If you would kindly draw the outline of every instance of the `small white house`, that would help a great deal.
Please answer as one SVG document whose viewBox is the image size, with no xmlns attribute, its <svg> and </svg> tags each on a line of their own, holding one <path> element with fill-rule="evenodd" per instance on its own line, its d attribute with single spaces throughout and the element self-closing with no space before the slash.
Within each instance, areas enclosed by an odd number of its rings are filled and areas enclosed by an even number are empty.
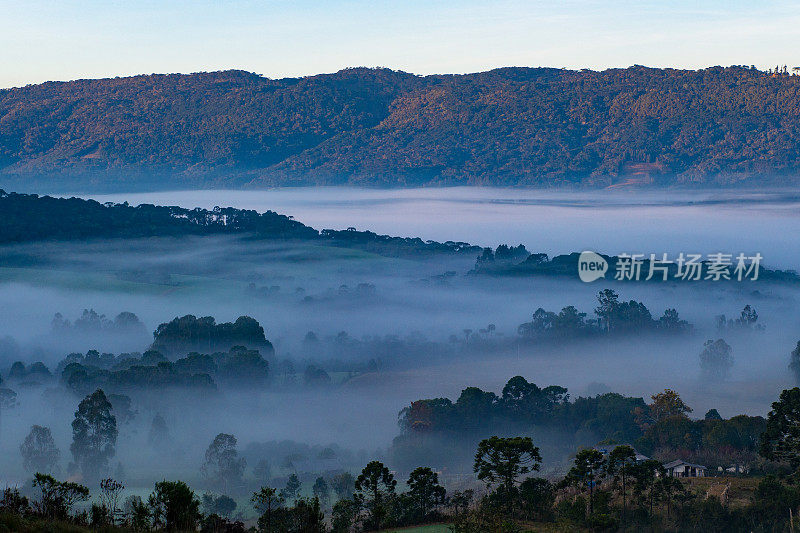
<svg viewBox="0 0 800 533">
<path fill-rule="evenodd" d="M 694 464 L 681 460 L 676 460 L 671 462 L 670 462 L 663 465 L 666 471 L 668 476 L 675 477 L 705 477 L 706 467 L 701 465 Z"/>
<path fill-rule="evenodd" d="M 730 474 L 749 474 L 750 468 L 748 465 L 734 464 L 729 467 L 724 469 L 722 467 L 718 467 L 718 471 L 723 471 Z"/>
</svg>

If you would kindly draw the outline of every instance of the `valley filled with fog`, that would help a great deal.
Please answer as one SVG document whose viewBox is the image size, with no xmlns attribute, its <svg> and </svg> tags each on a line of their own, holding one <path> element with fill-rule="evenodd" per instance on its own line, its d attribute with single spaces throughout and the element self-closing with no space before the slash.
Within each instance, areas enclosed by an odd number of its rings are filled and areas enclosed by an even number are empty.
<svg viewBox="0 0 800 533">
<path fill-rule="evenodd" d="M 464 241 L 480 246 L 496 246 L 501 243 L 524 244 L 532 251 L 559 254 L 587 249 L 608 253 L 660 253 L 733 251 L 761 252 L 768 264 L 785 268 L 797 268 L 796 250 L 800 248 L 800 194 L 795 190 L 690 189 L 686 190 L 599 190 L 583 191 L 473 187 L 405 189 L 365 189 L 342 187 L 299 187 L 264 190 L 243 190 L 186 191 L 83 195 L 101 201 L 178 205 L 186 208 L 228 206 L 261 211 L 270 210 L 289 215 L 317 229 L 354 227 L 383 234 L 420 237 L 424 239 Z"/>
<path fill-rule="evenodd" d="M 397 414 L 417 399 L 447 397 L 454 401 L 468 385 L 499 394 L 510 377 L 519 375 L 540 386 L 566 386 L 572 399 L 613 392 L 647 399 L 666 388 L 676 389 L 698 417 L 714 408 L 725 418 L 739 414 L 765 415 L 781 389 L 794 385 L 788 357 L 800 337 L 800 286 L 795 282 L 615 282 L 611 277 L 584 284 L 575 276 L 495 276 L 476 272 L 477 252 L 391 255 L 307 242 L 258 240 L 243 236 L 217 235 L 8 244 L 0 247 L 0 361 L 4 383 L 16 392 L 15 406 L 0 410 L 0 462 L 8 484 L 25 480 L 18 449 L 33 424 L 50 427 L 66 468 L 71 432 L 69 422 L 84 391 L 64 378 L 65 358 L 72 353 L 144 354 L 152 345 L 157 327 L 184 315 L 211 316 L 221 325 L 245 315 L 258 321 L 275 352 L 261 352 L 269 366 L 269 379 L 256 385 L 219 381 L 213 388 L 126 390 L 132 414 L 120 427 L 120 440 L 112 463 L 138 487 L 164 477 L 198 478 L 205 448 L 219 432 L 235 435 L 251 469 L 265 459 L 277 479 L 293 470 L 353 470 L 375 456 L 393 464 L 393 441 L 401 432 Z M 523 244 L 529 253 L 564 254 L 588 249 L 604 253 L 760 253 L 768 267 L 794 270 L 800 242 L 800 196 L 789 192 L 631 192 L 561 193 L 490 189 L 356 190 L 331 188 L 263 191 L 201 191 L 94 196 L 95 200 L 205 208 L 225 206 L 283 213 L 319 230 L 353 228 L 385 234 L 489 246 Z M 519 330 L 539 307 L 555 313 L 570 305 L 594 319 L 598 293 L 607 287 L 617 292 L 621 301 L 643 302 L 656 321 L 670 307 L 693 327 L 673 336 L 635 332 L 616 336 L 568 336 L 533 342 Z M 706 340 L 724 338 L 732 349 L 733 365 L 714 380 L 705 375 L 699 357 Z M 719 326 L 719 314 L 735 321 L 747 304 L 758 312 L 756 327 Z M 544 447 L 545 471 L 560 472 L 569 453 L 554 453 Z M 163 417 L 170 437 L 159 447 L 152 444 L 153 419 Z M 336 449 L 335 460 L 313 464 L 324 448 Z M 17 360 L 29 368 L 15 377 L 6 377 Z M 588 445 L 595 436 L 589 433 L 564 445 Z M 29 372 L 34 362 L 43 362 L 50 374 Z M 469 464 L 449 467 L 452 474 L 470 472 Z M 173 363 L 188 351 L 167 356 Z"/>
</svg>

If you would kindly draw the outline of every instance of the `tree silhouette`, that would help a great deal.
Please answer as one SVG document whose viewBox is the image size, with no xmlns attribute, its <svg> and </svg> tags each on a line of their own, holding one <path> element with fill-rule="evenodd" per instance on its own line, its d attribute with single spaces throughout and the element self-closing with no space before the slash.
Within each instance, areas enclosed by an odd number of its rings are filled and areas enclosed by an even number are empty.
<svg viewBox="0 0 800 533">
<path fill-rule="evenodd" d="M 588 448 L 582 450 L 576 454 L 573 466 L 568 473 L 567 477 L 571 482 L 582 490 L 585 488 L 589 491 L 589 505 L 590 515 L 594 514 L 594 486 L 605 476 L 607 464 L 604 455 L 599 451 L 592 448 Z"/>
<path fill-rule="evenodd" d="M 627 510 L 627 482 L 631 465 L 635 464 L 636 460 L 636 453 L 634 449 L 627 445 L 621 445 L 614 448 L 609 454 L 607 464 L 607 472 L 614 477 L 614 481 L 620 485 L 623 502 L 623 507 L 622 514 L 624 520 Z"/>
<path fill-rule="evenodd" d="M 434 472 L 428 467 L 418 467 L 411 472 L 408 479 L 407 484 L 409 488 L 409 494 L 413 500 L 416 506 L 418 519 L 421 522 L 426 520 L 430 512 L 436 507 L 444 504 L 446 499 L 446 489 L 440 485 L 438 479 L 438 474 Z"/>
<path fill-rule="evenodd" d="M 504 502 L 509 512 L 513 509 L 516 498 L 516 485 L 521 481 L 521 477 L 533 471 L 538 471 L 542 460 L 538 447 L 534 446 L 531 437 L 516 437 L 504 438 L 493 436 L 480 442 L 475 456 L 473 468 L 479 480 L 483 481 L 489 486 L 496 483 L 498 494 Z"/>
<path fill-rule="evenodd" d="M 394 494 L 397 482 L 387 467 L 378 461 L 370 461 L 362 471 L 355 481 L 355 490 L 357 495 L 363 499 L 368 515 L 365 523 L 366 529 L 378 530 L 382 528 L 388 512 L 385 504 L 388 497 Z"/>
<path fill-rule="evenodd" d="M 33 425 L 29 433 L 21 445 L 20 450 L 23 460 L 23 467 L 29 472 L 33 473 L 37 472 L 46 473 L 57 473 L 60 452 L 56 445 L 49 428 L 37 425 Z"/>
<path fill-rule="evenodd" d="M 168 531 L 195 531 L 200 516 L 199 509 L 200 503 L 191 489 L 183 481 L 162 481 L 155 484 L 154 490 L 147 499 L 153 521 L 153 525 L 156 529 L 162 528 Z"/>
<path fill-rule="evenodd" d="M 253 493 L 251 500 L 256 510 L 260 515 L 258 522 L 260 528 L 266 533 L 272 533 L 275 531 L 274 527 L 276 521 L 274 515 L 276 509 L 281 506 L 284 500 L 277 492 L 276 488 L 265 487 L 261 487 L 259 491 Z"/>
<path fill-rule="evenodd" d="M 214 439 L 205 452 L 205 460 L 201 470 L 206 476 L 221 486 L 226 493 L 231 486 L 240 482 L 242 478 L 246 464 L 245 459 L 239 457 L 237 446 L 237 439 L 231 434 L 219 433 Z"/>
<path fill-rule="evenodd" d="M 118 433 L 116 419 L 112 413 L 112 407 L 102 390 L 98 389 L 80 402 L 72 424 L 73 441 L 70 448 L 75 465 L 85 476 L 92 478 L 107 470 L 109 461 L 115 454 L 116 441 Z"/>
<path fill-rule="evenodd" d="M 795 476 L 800 468 L 800 388 L 796 387 L 782 391 L 778 400 L 772 404 L 772 410 L 768 413 L 766 429 L 762 436 L 760 452 L 763 456 L 771 460 L 787 461 L 795 471 Z"/>
</svg>

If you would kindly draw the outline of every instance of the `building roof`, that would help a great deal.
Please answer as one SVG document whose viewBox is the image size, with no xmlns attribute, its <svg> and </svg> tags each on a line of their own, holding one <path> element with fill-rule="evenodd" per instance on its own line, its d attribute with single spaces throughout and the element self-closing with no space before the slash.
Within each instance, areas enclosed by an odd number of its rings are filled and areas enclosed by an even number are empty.
<svg viewBox="0 0 800 533">
<path fill-rule="evenodd" d="M 679 466 L 687 466 L 696 468 L 701 469 L 706 469 L 706 466 L 691 463 L 681 460 L 675 460 L 670 462 L 663 464 L 664 468 L 669 469 L 675 468 Z"/>
</svg>

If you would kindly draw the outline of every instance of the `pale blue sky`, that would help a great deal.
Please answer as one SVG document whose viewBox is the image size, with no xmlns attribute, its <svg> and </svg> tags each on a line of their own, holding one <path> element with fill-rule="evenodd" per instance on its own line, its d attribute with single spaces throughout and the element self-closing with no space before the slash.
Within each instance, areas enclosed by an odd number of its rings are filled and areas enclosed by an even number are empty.
<svg viewBox="0 0 800 533">
<path fill-rule="evenodd" d="M 697 68 L 714 65 L 753 64 L 763 68 L 778 64 L 799 65 L 800 57 L 800 2 L 746 1 L 600 1 L 586 0 L 536 1 L 410 0 L 393 2 L 358 0 L 299 1 L 189 0 L 133 1 L 91 0 L 0 0 L 0 88 L 52 80 L 121 76 L 139 73 L 189 72 L 238 68 L 273 77 L 297 76 L 334 71 L 350 66 L 383 66 L 421 74 L 474 72 L 502 66 L 544 66 L 599 69 L 637 64 Z"/>
</svg>

